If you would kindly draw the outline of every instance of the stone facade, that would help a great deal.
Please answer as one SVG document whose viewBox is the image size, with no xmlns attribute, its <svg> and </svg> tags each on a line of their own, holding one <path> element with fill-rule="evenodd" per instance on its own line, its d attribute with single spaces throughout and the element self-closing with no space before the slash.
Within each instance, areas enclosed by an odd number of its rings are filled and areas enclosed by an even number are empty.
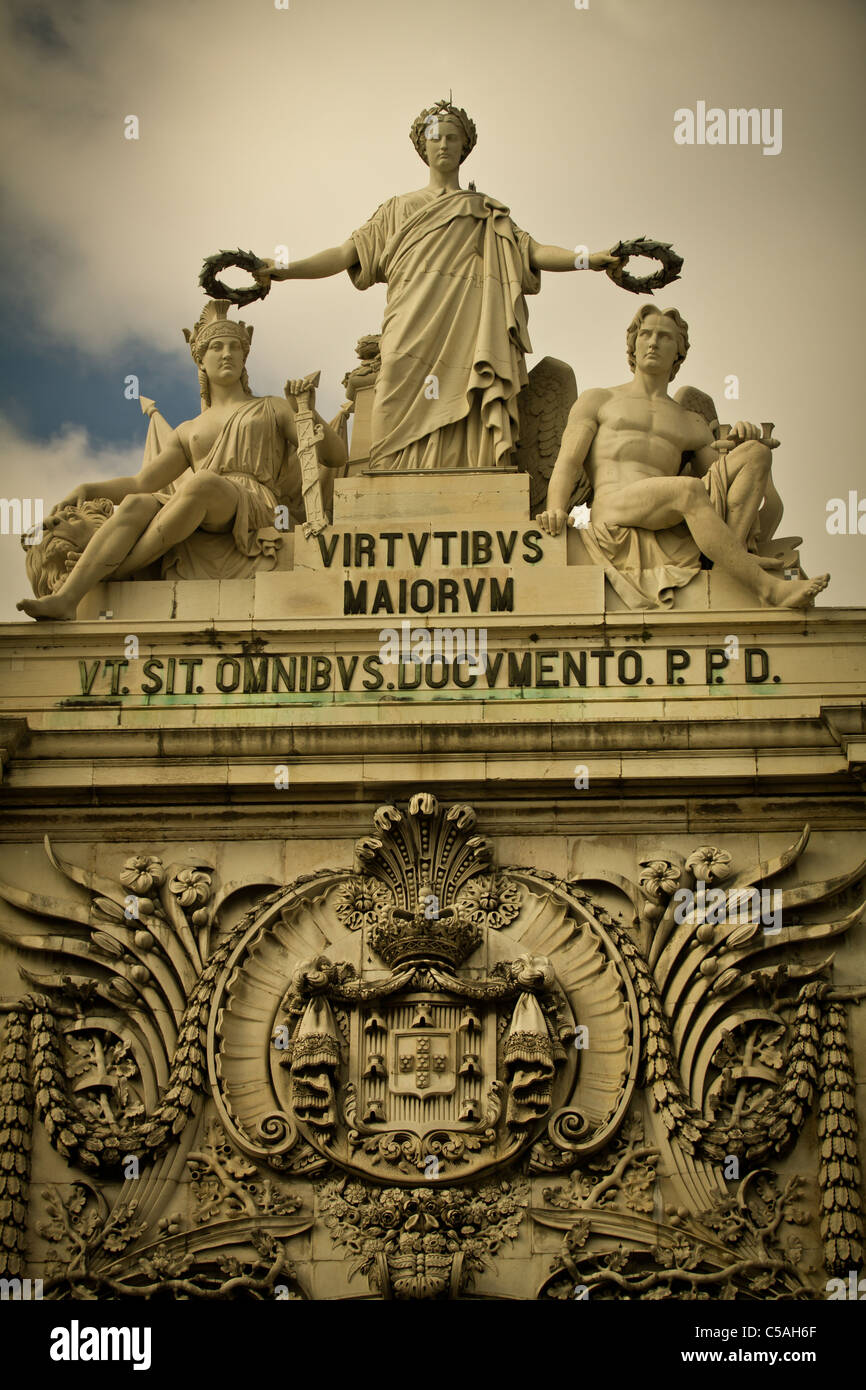
<svg viewBox="0 0 866 1390">
<path fill-rule="evenodd" d="M 768 609 L 714 570 L 702 571 L 665 612 L 629 612 L 582 552 L 579 533 L 544 535 L 528 517 L 528 479 L 515 473 L 369 477 L 356 472 L 336 484 L 333 527 L 286 536 L 279 567 L 246 580 L 110 583 L 91 592 L 74 623 L 0 630 L 2 802 L 0 997 L 5 1016 L 0 1204 L 6 1272 L 43 1279 L 47 1296 L 185 1294 L 290 1298 L 819 1298 L 861 1264 L 857 1111 L 866 1041 L 858 1000 L 866 980 L 863 935 L 864 612 Z M 448 627 L 468 648 L 425 661 L 421 633 Z"/>
</svg>

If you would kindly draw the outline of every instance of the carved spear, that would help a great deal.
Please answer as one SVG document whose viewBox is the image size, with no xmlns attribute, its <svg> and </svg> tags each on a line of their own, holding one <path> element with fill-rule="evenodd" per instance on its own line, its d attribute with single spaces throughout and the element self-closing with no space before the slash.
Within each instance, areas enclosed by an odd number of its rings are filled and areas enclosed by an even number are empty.
<svg viewBox="0 0 866 1390">
<path fill-rule="evenodd" d="M 324 439 L 324 430 L 316 418 L 314 410 L 315 390 L 319 383 L 320 370 L 300 380 L 289 380 L 284 387 L 286 398 L 295 400 L 296 408 L 295 422 L 298 436 L 298 457 L 301 471 L 302 489 L 306 520 L 303 524 L 304 536 L 319 534 L 327 525 L 320 484 L 317 445 Z"/>
</svg>

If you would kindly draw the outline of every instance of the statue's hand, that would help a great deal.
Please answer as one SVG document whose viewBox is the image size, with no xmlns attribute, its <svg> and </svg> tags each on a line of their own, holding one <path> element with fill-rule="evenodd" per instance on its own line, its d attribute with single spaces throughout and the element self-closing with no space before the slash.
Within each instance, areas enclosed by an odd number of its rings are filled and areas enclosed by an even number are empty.
<svg viewBox="0 0 866 1390">
<path fill-rule="evenodd" d="M 741 443 L 750 440 L 760 439 L 761 435 L 761 431 L 759 427 L 749 422 L 738 421 L 729 431 L 729 437 L 738 439 Z"/>
<path fill-rule="evenodd" d="M 52 508 L 49 515 L 53 515 L 68 506 L 78 506 L 83 502 L 91 499 L 90 485 L 83 483 L 78 485 L 72 490 Z"/>
<path fill-rule="evenodd" d="M 307 378 L 288 380 L 285 384 L 285 394 L 292 407 L 296 408 L 298 398 L 305 393 L 308 399 L 307 403 L 310 410 L 315 410 L 315 388 L 311 386 Z"/>
<path fill-rule="evenodd" d="M 287 267 L 279 267 L 273 259 L 263 258 L 263 264 L 251 272 L 256 283 L 266 290 L 270 288 L 271 281 L 281 281 L 287 277 Z"/>
<path fill-rule="evenodd" d="M 589 257 L 588 265 L 590 269 L 594 271 L 599 271 L 604 270 L 609 266 L 614 266 L 620 264 L 624 258 L 615 256 L 609 251 L 594 253 Z"/>
<path fill-rule="evenodd" d="M 765 438 L 761 427 L 749 422 L 738 421 L 730 430 L 727 438 L 735 440 L 739 443 L 758 440 L 771 449 L 778 447 L 779 441 L 772 437 Z"/>
<path fill-rule="evenodd" d="M 546 532 L 552 536 L 558 535 L 562 530 L 564 526 L 573 524 L 570 516 L 562 509 L 551 509 L 543 512 L 535 517 L 536 523 Z"/>
</svg>

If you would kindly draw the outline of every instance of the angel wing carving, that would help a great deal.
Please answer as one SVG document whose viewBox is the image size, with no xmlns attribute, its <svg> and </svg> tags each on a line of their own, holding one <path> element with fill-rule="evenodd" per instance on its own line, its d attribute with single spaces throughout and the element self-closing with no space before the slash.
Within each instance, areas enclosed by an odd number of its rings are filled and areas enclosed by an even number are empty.
<svg viewBox="0 0 866 1390">
<path fill-rule="evenodd" d="M 715 403 L 710 395 L 694 386 L 683 386 L 674 395 L 675 401 L 686 409 L 703 416 L 715 438 L 719 438 L 719 421 Z"/>
<path fill-rule="evenodd" d="M 572 367 L 560 360 L 549 356 L 542 359 L 529 373 L 529 380 L 518 395 L 520 437 L 515 456 L 519 468 L 530 475 L 530 514 L 534 516 L 544 505 L 549 481 L 571 408 L 577 399 L 577 385 Z M 592 496 L 588 478 L 583 473 L 574 490 L 569 507 L 588 502 Z"/>
<path fill-rule="evenodd" d="M 70 887 L 61 897 L 0 882 L 0 896 L 22 916 L 25 924 L 0 932 L 20 957 L 19 973 L 33 992 L 1 1005 L 8 1019 L 0 1068 L 4 1098 L 14 1102 L 14 1122 L 0 1129 L 0 1268 L 15 1273 L 23 1257 L 31 1122 L 38 1115 L 54 1148 L 79 1169 L 117 1180 L 130 1154 L 146 1165 L 138 1182 L 122 1184 L 119 1199 L 110 1213 L 89 1184 L 81 1182 L 82 1201 L 97 1202 L 101 1230 L 140 1230 L 159 1212 L 194 1146 L 201 1101 L 207 1086 L 206 1033 L 214 984 L 245 918 L 218 940 L 214 914 L 245 885 L 232 882 L 215 888 L 211 865 L 166 863 L 154 855 L 140 854 L 128 859 L 115 879 L 83 868 L 57 855 L 46 836 L 46 856 Z M 111 1261 L 122 1247 L 116 1236 L 95 1259 Z M 71 1050 L 78 1060 L 70 1068 L 66 1054 Z M 111 1282 L 106 1266 L 97 1277 Z"/>
<path fill-rule="evenodd" d="M 835 877 L 772 890 L 765 887 L 798 861 L 809 840 L 809 827 L 782 854 L 733 872 L 730 854 L 713 846 L 700 846 L 684 862 L 676 856 L 644 862 L 638 883 L 615 873 L 589 873 L 572 882 L 604 882 L 626 895 L 635 912 L 632 928 L 612 921 L 608 924 L 630 971 L 644 1019 L 640 1084 L 648 1090 L 656 1118 L 656 1142 L 670 1154 L 684 1198 L 695 1212 L 710 1206 L 723 1188 L 719 1164 L 731 1156 L 752 1168 L 792 1147 L 819 1093 L 820 1183 L 823 1196 L 822 1230 L 830 1269 L 858 1256 L 863 1232 L 856 1193 L 859 1183 L 853 1092 L 844 1080 L 845 1002 L 864 996 L 866 989 L 835 986 L 828 976 L 833 954 L 814 959 L 809 948 L 851 930 L 866 909 L 862 888 L 866 861 Z"/>
</svg>

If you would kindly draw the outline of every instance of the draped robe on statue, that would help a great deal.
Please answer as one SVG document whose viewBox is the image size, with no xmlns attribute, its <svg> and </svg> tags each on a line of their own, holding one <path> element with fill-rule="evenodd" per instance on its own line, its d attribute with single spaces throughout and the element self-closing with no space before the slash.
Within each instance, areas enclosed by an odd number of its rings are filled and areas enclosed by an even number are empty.
<svg viewBox="0 0 866 1390">
<path fill-rule="evenodd" d="M 583 544 L 592 561 L 603 568 L 610 584 L 629 609 L 670 609 L 674 603 L 675 590 L 688 584 L 702 569 L 702 554 L 684 521 L 658 530 L 589 521 L 589 525 L 579 529 Z M 712 462 L 702 481 L 712 506 L 723 521 L 727 520 L 727 497 L 732 483 L 726 458 Z M 749 547 L 753 551 L 756 518 Z"/>
<path fill-rule="evenodd" d="M 508 208 L 487 195 L 465 189 L 436 196 L 416 192 L 388 199 L 352 237 L 359 261 L 348 272 L 359 290 L 381 281 L 389 286 L 380 344 L 381 364 L 373 401 L 371 467 L 380 471 L 398 471 L 509 467 L 518 429 L 517 395 L 527 380 L 525 354 L 531 351 L 524 295 L 540 290 L 540 276 L 529 264 L 529 236 L 512 222 Z"/>
<path fill-rule="evenodd" d="M 162 563 L 163 578 L 243 578 L 263 568 L 273 568 L 282 538 L 275 526 L 277 504 L 287 504 L 292 514 L 304 515 L 294 451 L 284 438 L 270 397 L 256 397 L 239 406 L 227 419 L 206 458 L 194 467 L 193 472 L 211 471 L 231 484 L 238 502 L 230 531 L 214 533 L 201 528 L 167 552 Z M 145 463 L 157 456 L 171 428 L 156 410 L 152 413 L 145 449 Z M 155 496 L 165 503 L 175 494 L 177 483 Z"/>
</svg>

